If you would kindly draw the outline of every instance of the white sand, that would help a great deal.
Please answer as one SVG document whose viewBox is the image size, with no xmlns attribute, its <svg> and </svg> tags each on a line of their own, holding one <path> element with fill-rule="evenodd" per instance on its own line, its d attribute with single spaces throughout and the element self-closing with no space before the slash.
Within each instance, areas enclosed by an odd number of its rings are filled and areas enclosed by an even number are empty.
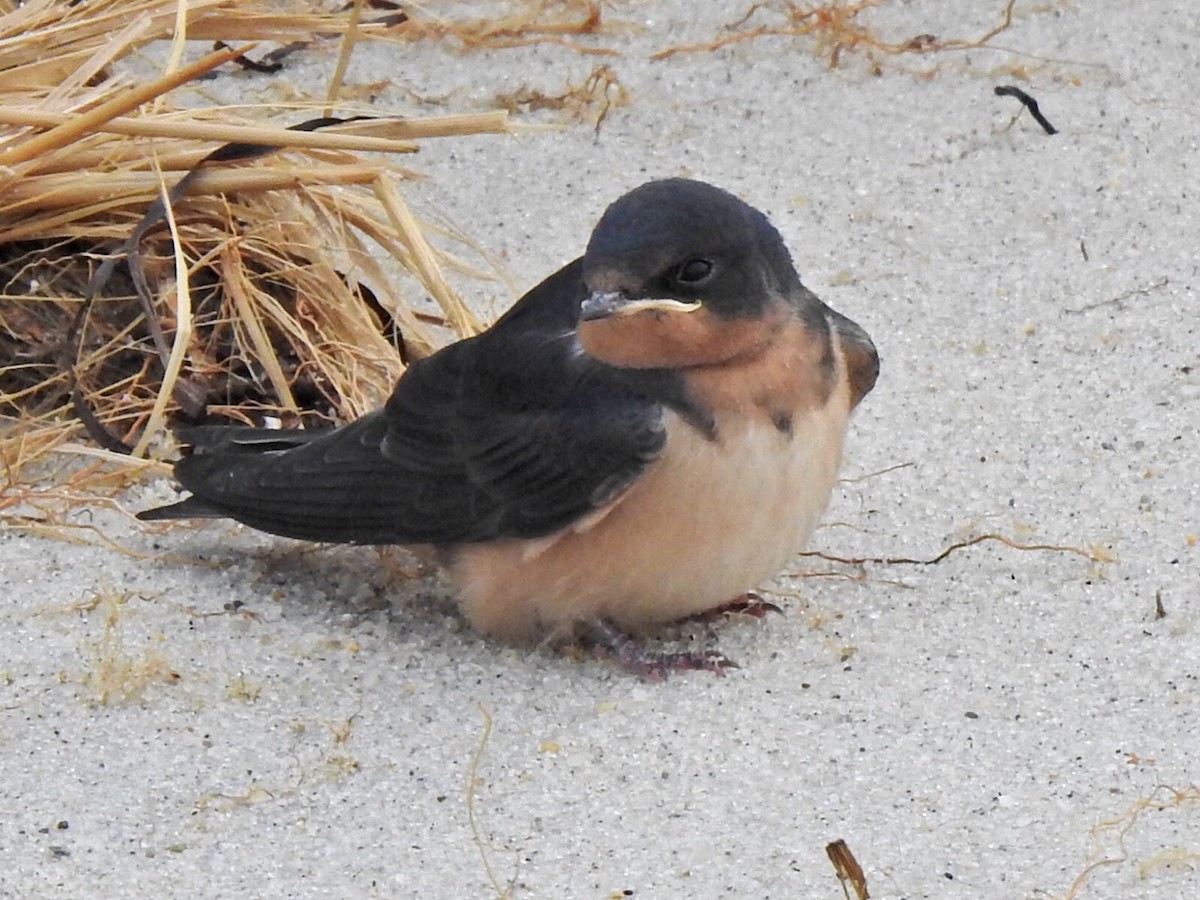
<svg viewBox="0 0 1200 900">
<path fill-rule="evenodd" d="M 787 616 L 724 627 L 718 646 L 745 667 L 723 679 L 694 673 L 647 685 L 605 664 L 519 651 L 479 639 L 464 629 L 443 589 L 378 571 L 378 556 L 365 548 L 314 550 L 221 523 L 151 535 L 115 513 L 94 516 L 123 545 L 217 565 L 134 559 L 103 549 L 0 532 L 0 895 L 5 897 L 492 897 L 485 859 L 517 898 L 836 898 L 842 895 L 824 846 L 843 837 L 864 866 L 873 897 L 1064 897 L 1090 862 L 1112 858 L 1077 897 L 1175 898 L 1200 895 L 1200 334 L 1197 332 L 1197 12 L 1188 3 L 1020 2 L 1013 28 L 994 41 L 1010 51 L 961 52 L 899 61 L 877 78 L 848 54 L 832 71 L 802 40 L 770 39 L 652 64 L 647 55 L 672 43 L 706 39 L 742 11 L 697 14 L 686 0 L 620 3 L 610 16 L 644 25 L 593 42 L 622 54 L 611 60 L 589 59 L 559 46 L 457 55 L 440 46 L 360 46 L 349 78 L 362 83 L 391 78 L 378 112 L 479 110 L 493 93 L 531 85 L 552 93 L 608 61 L 633 94 L 595 137 L 587 126 L 520 137 L 431 142 L 413 164 L 434 177 L 409 193 L 418 208 L 440 211 L 505 260 L 521 289 L 581 252 L 592 224 L 610 200 L 648 178 L 680 173 L 719 183 L 766 212 L 784 233 L 807 285 L 868 329 L 881 349 L 883 371 L 851 427 L 845 482 L 814 548 L 838 555 L 932 557 L 948 544 L 989 531 L 1030 542 L 1110 549 L 1117 561 L 1101 565 L 1067 553 L 1021 552 L 991 542 L 953 554 L 938 566 L 867 565 L 858 579 L 781 577 L 774 587 Z M 895 37 L 981 35 L 1000 17 L 1001 2 L 908 2 L 875 19 Z M 99 704 L 95 676 L 123 662 L 152 669 L 155 660 L 179 675 Z M 996 84 L 1020 82 L 1061 133 L 1048 137 Z M 333 54 L 301 54 L 286 77 L 318 88 L 329 77 Z M 130 592 L 105 643 L 105 612 L 72 609 L 98 593 Z M 503 309 L 506 291 L 469 285 L 481 309 Z M 1131 815 L 1145 801 L 1172 801 L 1157 785 L 1191 791 L 1169 808 Z M 131 510 L 169 498 L 165 482 L 127 498 Z M 446 105 L 415 108 L 401 89 L 447 96 Z M 258 90 L 262 79 L 228 75 L 223 90 Z M 240 600 L 255 617 L 215 613 Z M 794 572 L 836 567 L 798 558 Z M 473 771 L 489 711 L 493 729 Z"/>
</svg>

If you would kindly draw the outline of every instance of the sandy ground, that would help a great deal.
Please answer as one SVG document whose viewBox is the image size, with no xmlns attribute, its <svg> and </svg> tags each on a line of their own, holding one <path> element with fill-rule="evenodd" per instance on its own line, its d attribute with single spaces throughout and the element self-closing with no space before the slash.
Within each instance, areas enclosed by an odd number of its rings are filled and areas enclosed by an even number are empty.
<svg viewBox="0 0 1200 900">
<path fill-rule="evenodd" d="M 318 549 L 248 533 L 227 524 L 149 532 L 115 512 L 90 519 L 150 560 L 3 531 L 0 549 L 0 895 L 7 897 L 450 897 L 841 898 L 825 844 L 845 838 L 877 898 L 1200 897 L 1200 636 L 1197 632 L 1200 418 L 1196 203 L 1200 18 L 1188 2 L 1022 2 L 994 49 L 882 60 L 881 76 L 851 52 L 832 70 L 805 39 L 767 39 L 652 63 L 648 55 L 673 43 L 710 39 L 743 8 L 699 13 L 683 0 L 614 3 L 609 18 L 637 25 L 586 42 L 620 51 L 605 61 L 554 45 L 460 55 L 441 45 L 359 47 L 350 81 L 392 81 L 375 104 L 380 113 L 486 109 L 492 96 L 527 84 L 553 94 L 608 61 L 632 96 L 602 126 L 429 144 L 414 164 L 432 178 L 408 193 L 419 210 L 448 217 L 506 263 L 521 290 L 581 252 L 592 224 L 610 200 L 650 177 L 684 174 L 716 182 L 765 211 L 784 233 L 807 285 L 874 335 L 884 372 L 851 426 L 844 477 L 813 549 L 844 557 L 932 557 L 951 544 L 991 532 L 1025 544 L 1072 545 L 1112 561 L 982 542 L 928 566 L 874 562 L 852 567 L 801 556 L 769 589 L 787 615 L 721 627 L 718 646 L 744 666 L 724 679 L 697 673 L 646 684 L 606 664 L 508 648 L 471 635 L 434 579 L 406 580 L 370 549 Z M 977 37 L 1001 20 L 1001 0 L 950 3 L 890 3 L 871 20 L 888 36 Z M 992 89 L 1011 82 L 1030 90 L 1060 133 L 1049 135 Z M 321 93 L 335 54 L 298 56 L 286 76 Z M 499 311 L 513 299 L 502 284 L 465 284 L 481 311 Z M 171 497 L 171 485 L 155 482 L 125 498 L 131 511 Z M 224 89 L 253 95 L 262 82 L 236 73 Z"/>
</svg>

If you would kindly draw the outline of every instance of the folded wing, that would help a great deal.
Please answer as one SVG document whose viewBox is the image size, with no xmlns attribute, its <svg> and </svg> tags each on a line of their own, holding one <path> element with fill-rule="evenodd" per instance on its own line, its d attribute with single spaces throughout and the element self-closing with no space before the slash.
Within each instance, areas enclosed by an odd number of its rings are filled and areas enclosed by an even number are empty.
<svg viewBox="0 0 1200 900">
<path fill-rule="evenodd" d="M 583 292 L 578 261 L 564 268 L 529 293 L 487 333 L 451 346 L 409 367 L 386 407 L 337 430 L 284 432 L 230 427 L 185 429 L 180 435 L 194 450 L 176 465 L 176 476 L 193 497 L 143 515 L 150 519 L 227 516 L 264 531 L 308 540 L 358 543 L 451 544 L 548 535 L 607 502 L 633 481 L 660 452 L 665 442 L 662 407 L 630 386 L 617 371 L 581 353 L 573 333 Z"/>
</svg>

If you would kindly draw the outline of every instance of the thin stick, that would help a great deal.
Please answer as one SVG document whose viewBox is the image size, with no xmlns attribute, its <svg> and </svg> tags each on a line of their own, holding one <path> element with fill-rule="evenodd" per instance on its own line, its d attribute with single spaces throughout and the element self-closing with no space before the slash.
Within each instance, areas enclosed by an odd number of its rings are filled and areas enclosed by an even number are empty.
<svg viewBox="0 0 1200 900">
<path fill-rule="evenodd" d="M 988 541 L 995 541 L 1017 550 L 1028 551 L 1046 551 L 1071 553 L 1099 563 L 1105 561 L 1099 554 L 1078 547 L 1046 544 L 1022 544 L 998 534 L 985 534 L 951 544 L 934 557 L 927 559 L 919 559 L 903 557 L 872 557 L 850 558 L 839 557 L 817 551 L 805 551 L 798 555 L 819 558 L 834 562 L 850 565 L 861 565 L 865 563 L 872 563 L 884 565 L 918 565 L 925 566 L 938 564 L 955 552 Z"/>
</svg>

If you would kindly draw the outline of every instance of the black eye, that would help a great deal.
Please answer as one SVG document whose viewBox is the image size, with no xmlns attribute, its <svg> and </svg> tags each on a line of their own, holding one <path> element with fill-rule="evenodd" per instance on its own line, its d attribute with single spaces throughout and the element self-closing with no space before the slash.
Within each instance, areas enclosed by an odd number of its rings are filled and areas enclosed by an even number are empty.
<svg viewBox="0 0 1200 900">
<path fill-rule="evenodd" d="M 703 259 L 692 259 L 680 265 L 676 273 L 676 280 L 683 284 L 697 284 L 705 280 L 712 273 L 713 265 L 710 261 Z"/>
</svg>

